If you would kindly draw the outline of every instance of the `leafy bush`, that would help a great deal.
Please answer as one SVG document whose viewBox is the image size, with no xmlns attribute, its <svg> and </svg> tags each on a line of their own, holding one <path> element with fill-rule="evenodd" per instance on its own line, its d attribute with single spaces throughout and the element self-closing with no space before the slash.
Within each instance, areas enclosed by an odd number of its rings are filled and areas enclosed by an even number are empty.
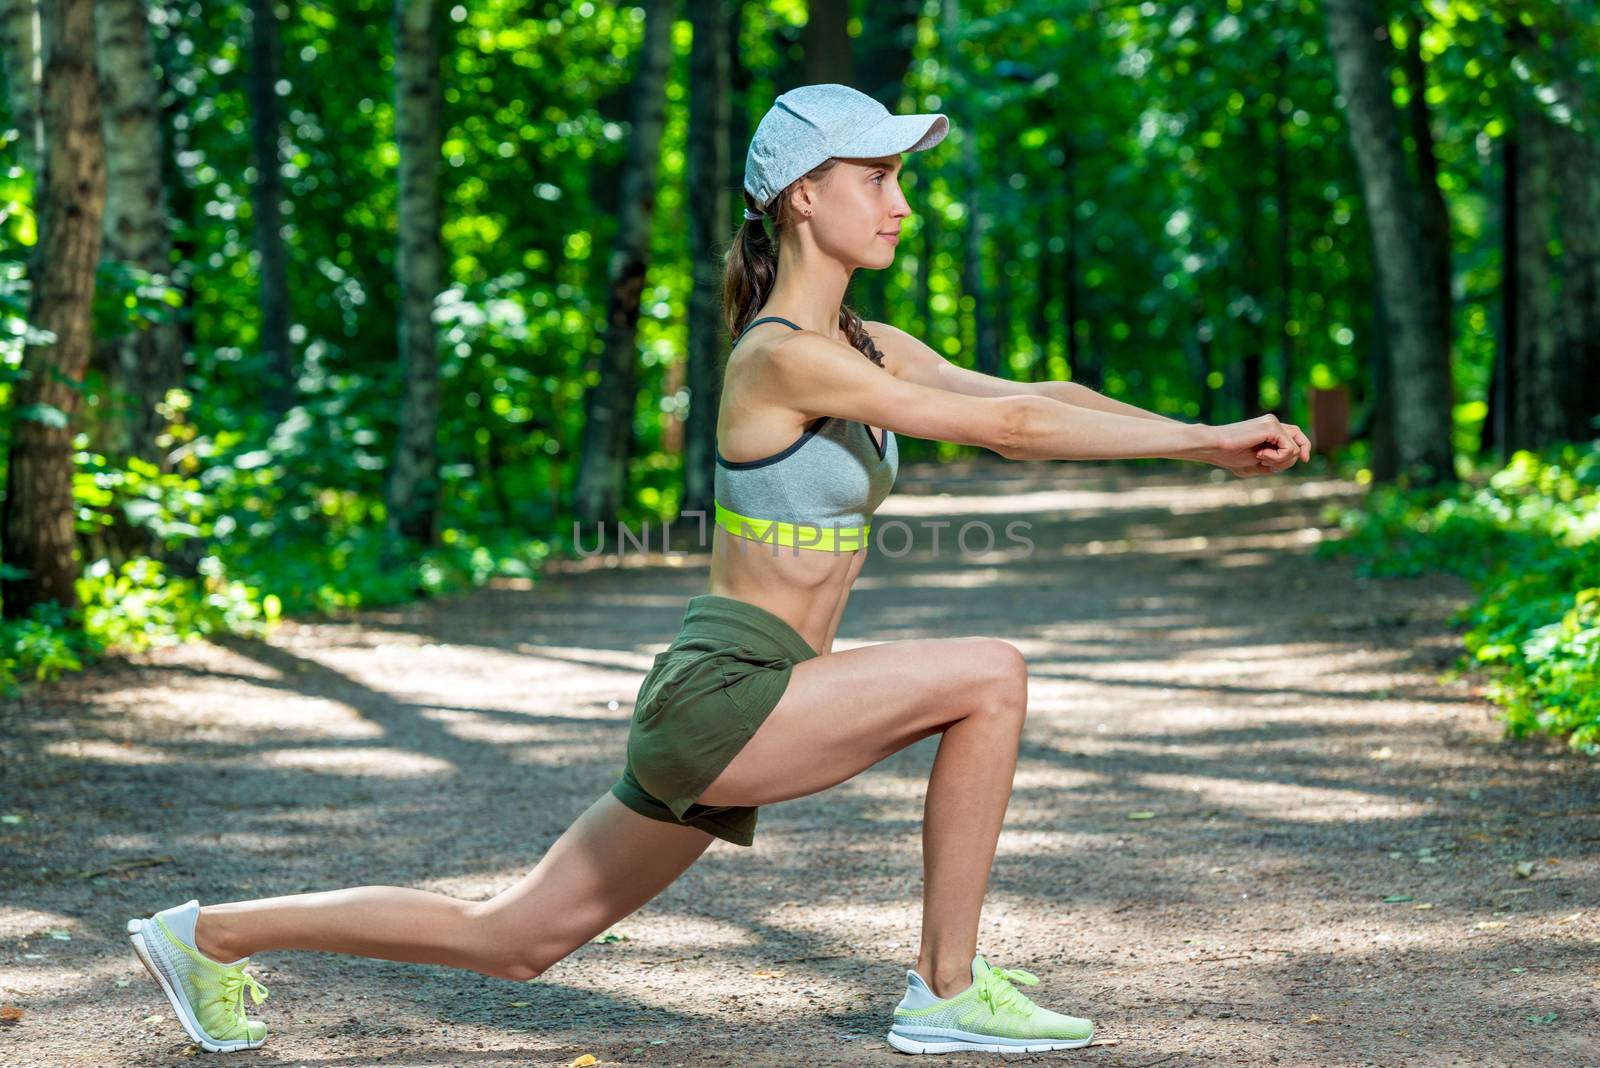
<svg viewBox="0 0 1600 1068">
<path fill-rule="evenodd" d="M 1472 579 L 1479 598 L 1456 614 L 1453 622 L 1467 625 L 1463 643 L 1474 661 L 1494 675 L 1486 692 L 1499 705 L 1510 736 L 1538 733 L 1567 737 L 1573 746 L 1600 755 L 1600 440 L 1556 446 L 1542 452 L 1517 451 L 1503 468 L 1493 471 L 1471 470 L 1461 485 L 1449 491 L 1375 488 L 1360 508 L 1331 510 L 1330 516 L 1349 536 L 1322 544 L 1319 554 L 1356 554 L 1366 575 L 1415 575 L 1433 571 L 1451 572 Z"/>
</svg>

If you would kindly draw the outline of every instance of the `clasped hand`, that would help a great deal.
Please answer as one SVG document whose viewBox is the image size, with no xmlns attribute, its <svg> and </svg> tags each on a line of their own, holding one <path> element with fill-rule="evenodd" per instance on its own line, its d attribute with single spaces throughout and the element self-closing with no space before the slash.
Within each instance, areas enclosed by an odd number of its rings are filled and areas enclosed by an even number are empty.
<svg viewBox="0 0 1600 1068">
<path fill-rule="evenodd" d="M 1310 460 L 1310 446 L 1308 438 L 1294 425 L 1280 422 L 1274 415 L 1265 414 L 1252 419 L 1211 427 L 1215 436 L 1212 445 L 1200 453 L 1199 459 L 1227 470 L 1241 478 L 1262 476 L 1286 470 L 1299 460 Z"/>
</svg>

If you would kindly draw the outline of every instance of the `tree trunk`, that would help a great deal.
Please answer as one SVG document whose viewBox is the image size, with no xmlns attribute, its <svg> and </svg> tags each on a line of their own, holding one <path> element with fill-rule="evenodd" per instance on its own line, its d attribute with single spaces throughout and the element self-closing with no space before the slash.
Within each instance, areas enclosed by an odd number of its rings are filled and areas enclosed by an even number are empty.
<svg viewBox="0 0 1600 1068">
<path fill-rule="evenodd" d="M 1295 398 L 1297 394 L 1293 325 L 1293 259 L 1292 179 L 1288 145 L 1292 111 L 1287 94 L 1287 81 L 1289 61 L 1287 49 L 1281 42 L 1286 31 L 1280 27 L 1275 67 L 1276 81 L 1274 90 L 1277 119 L 1273 124 L 1274 138 L 1274 198 L 1276 214 L 1276 256 L 1278 275 L 1275 284 L 1279 299 L 1279 403 L 1277 413 L 1281 420 L 1298 425 Z"/>
<path fill-rule="evenodd" d="M 732 201 L 724 178 L 730 170 L 730 37 L 734 30 L 734 8 L 729 0 L 704 0 L 689 7 L 694 32 L 690 63 L 688 154 L 685 179 L 692 194 L 688 199 L 688 230 L 693 286 L 690 296 L 688 324 L 687 383 L 690 401 L 685 430 L 681 511 L 697 511 L 709 516 L 712 509 L 716 428 L 727 341 L 721 308 L 725 268 L 719 253 L 732 225 Z"/>
<path fill-rule="evenodd" d="M 1328 0 L 1326 7 L 1328 29 L 1364 195 L 1376 267 L 1384 298 L 1395 409 L 1396 442 L 1401 476 L 1412 484 L 1445 483 L 1455 479 L 1451 440 L 1452 412 L 1448 346 L 1439 334 L 1434 286 L 1415 283 L 1428 277 L 1428 262 L 1417 220 L 1416 192 L 1409 182 L 1378 24 L 1370 0 Z"/>
<path fill-rule="evenodd" d="M 730 98 L 729 104 L 730 188 L 734 190 L 732 203 L 742 206 L 742 188 L 748 149 L 753 127 L 751 113 L 752 73 L 746 63 L 741 39 L 746 16 L 747 0 L 731 0 L 730 23 L 728 35 L 729 56 Z"/>
<path fill-rule="evenodd" d="M 39 100 L 39 19 L 36 0 L 0 0 L 0 48 L 12 118 L 21 135 L 15 148 L 18 162 L 26 175 L 38 176 L 43 138 Z"/>
<path fill-rule="evenodd" d="M 163 141 L 149 19 L 144 0 L 97 0 L 97 47 L 108 179 L 104 224 L 104 258 L 133 265 L 169 281 L 173 268 L 169 216 L 162 163 L 167 155 Z M 167 422 L 160 410 L 169 389 L 183 385 L 183 337 L 170 307 L 161 321 L 104 342 L 108 395 L 127 397 L 125 406 L 112 401 L 103 422 L 100 446 L 113 456 L 137 456 L 164 470 L 167 449 L 157 441 Z"/>
<path fill-rule="evenodd" d="M 637 328 L 646 274 L 656 195 L 659 152 L 665 118 L 665 86 L 672 59 L 671 28 L 675 5 L 671 0 L 646 0 L 644 37 L 635 67 L 632 126 L 629 136 L 629 163 L 624 173 L 615 244 L 609 263 L 607 313 L 599 365 L 585 397 L 585 426 L 574 512 L 581 524 L 597 524 L 618 518 L 625 494 L 637 395 Z"/>
<path fill-rule="evenodd" d="M 1600 437 L 1600 427 L 1595 421 L 1600 415 L 1600 147 L 1593 124 L 1585 129 L 1560 126 L 1558 157 L 1569 162 L 1560 175 L 1560 222 L 1562 245 L 1563 342 L 1559 347 L 1566 360 L 1561 371 L 1564 437 L 1576 440 Z"/>
<path fill-rule="evenodd" d="M 953 137 L 959 138 L 961 155 L 960 171 L 966 208 L 961 227 L 961 292 L 957 297 L 954 315 L 957 323 L 962 322 L 961 299 L 972 299 L 973 349 L 977 371 L 992 375 L 998 372 L 998 360 L 985 281 L 985 248 L 987 243 L 979 193 L 980 169 L 978 158 L 977 125 L 966 120 L 973 110 L 964 106 L 962 89 L 968 81 L 962 67 L 957 44 L 960 35 L 961 17 L 959 0 L 941 0 L 942 34 L 946 65 L 954 82 L 945 111 L 950 115 Z"/>
<path fill-rule="evenodd" d="M 281 415 L 294 405 L 297 394 L 297 372 L 290 339 L 292 309 L 287 275 L 288 255 L 283 235 L 282 188 L 280 161 L 281 108 L 275 86 L 279 79 L 279 39 L 275 0 L 251 0 L 250 60 L 245 75 L 247 101 L 251 116 L 251 157 L 258 176 L 251 190 L 257 248 L 259 253 L 259 278 L 262 321 L 258 343 L 265 372 L 263 399 L 269 413 Z"/>
<path fill-rule="evenodd" d="M 803 74 L 806 84 L 829 83 L 854 85 L 854 60 L 848 26 L 851 5 L 849 0 L 810 0 L 807 6 L 808 18 L 802 30 Z"/>
<path fill-rule="evenodd" d="M 56 0 L 44 6 L 41 19 L 43 166 L 34 201 L 38 209 L 39 239 L 31 254 L 29 324 L 56 335 L 53 343 L 27 345 L 13 396 L 14 411 L 3 514 L 0 520 L 7 565 L 25 570 L 21 577 L 5 579 L 0 589 L 6 619 L 24 619 L 34 604 L 51 601 L 77 612 L 72 440 L 90 349 L 96 273 L 102 246 L 106 167 L 94 51 L 94 0 Z"/>
<path fill-rule="evenodd" d="M 905 80 L 913 58 L 920 0 L 880 0 L 864 6 L 862 16 L 863 30 L 854 43 L 856 51 L 854 68 L 858 73 L 852 85 L 878 100 L 891 112 L 898 113 L 905 93 Z M 850 304 L 863 318 L 887 321 L 890 317 L 887 296 L 891 268 L 882 270 L 858 270 L 852 278 Z M 913 203 L 913 210 L 921 214 L 919 207 Z"/>
<path fill-rule="evenodd" d="M 437 445 L 440 414 L 438 345 L 433 313 L 444 278 L 440 181 L 442 146 L 441 25 L 439 0 L 396 0 L 393 16 L 395 59 L 395 129 L 399 153 L 396 269 L 399 294 L 398 344 L 403 396 L 393 464 L 387 487 L 388 527 L 390 534 L 406 537 L 425 547 L 436 545 L 440 492 Z"/>
<path fill-rule="evenodd" d="M 1519 326 L 1513 357 L 1517 387 L 1512 393 L 1510 447 L 1538 449 L 1562 439 L 1562 406 L 1558 395 L 1562 387 L 1557 371 L 1557 314 L 1551 258 L 1549 248 L 1553 210 L 1553 185 L 1550 126 L 1540 110 L 1530 105 L 1521 114 L 1516 191 L 1518 224 L 1514 267 Z"/>
<path fill-rule="evenodd" d="M 1521 331 L 1521 317 L 1518 299 L 1516 256 L 1520 227 L 1517 184 L 1520 167 L 1518 143 L 1514 132 L 1502 141 L 1500 206 L 1501 262 L 1499 286 L 1501 298 L 1501 326 L 1495 352 L 1488 408 L 1480 445 L 1482 452 L 1509 455 L 1514 423 L 1515 397 L 1519 385 L 1515 357 Z"/>
<path fill-rule="evenodd" d="M 1266 190 L 1252 167 L 1250 181 L 1239 181 L 1237 188 L 1240 195 L 1241 242 L 1244 256 L 1243 270 L 1238 273 L 1242 312 L 1239 324 L 1243 346 L 1239 356 L 1238 402 L 1243 418 L 1252 418 L 1262 413 L 1261 392 L 1265 343 L 1264 304 L 1261 294 L 1266 284 L 1263 253 L 1265 244 L 1264 221 L 1261 217 L 1260 206 L 1265 199 Z M 1264 151 L 1259 123 L 1254 119 L 1259 109 L 1259 96 L 1253 91 L 1247 94 L 1245 106 L 1247 137 L 1247 152 L 1251 159 L 1260 159 Z"/>
<path fill-rule="evenodd" d="M 1429 269 L 1428 278 L 1435 290 L 1436 329 L 1449 351 L 1453 346 L 1453 307 L 1450 220 L 1438 177 L 1439 170 L 1427 101 L 1427 73 L 1420 46 L 1423 25 L 1417 9 L 1413 7 L 1405 15 L 1407 41 L 1403 54 L 1403 63 L 1409 94 L 1407 110 L 1414 147 L 1421 209 L 1420 226 Z"/>
<path fill-rule="evenodd" d="M 1397 449 L 1393 381 L 1389 339 L 1392 335 L 1386 320 L 1385 303 L 1381 284 L 1374 278 L 1372 310 L 1370 377 L 1372 387 L 1368 408 L 1367 434 L 1369 445 L 1369 469 L 1375 482 L 1384 483 L 1393 482 L 1399 473 L 1399 459 Z"/>
</svg>

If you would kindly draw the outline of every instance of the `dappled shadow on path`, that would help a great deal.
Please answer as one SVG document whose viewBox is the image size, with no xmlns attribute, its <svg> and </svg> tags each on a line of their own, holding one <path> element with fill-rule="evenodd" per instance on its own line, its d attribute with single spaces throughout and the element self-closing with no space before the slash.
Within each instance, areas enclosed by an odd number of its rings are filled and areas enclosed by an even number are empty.
<svg viewBox="0 0 1600 1068">
<path fill-rule="evenodd" d="M 1062 464 L 911 466 L 884 516 L 1032 524 L 1030 553 L 950 554 L 916 523 L 909 553 L 871 558 L 852 597 L 838 645 L 972 634 L 1006 637 L 1030 662 L 1030 713 L 978 944 L 995 961 L 1041 974 L 1040 1002 L 1094 1017 L 1130 1064 L 1158 1056 L 1268 1063 L 1490 1063 L 1499 1052 L 1553 1065 L 1593 1030 L 1599 795 L 1593 765 L 1547 742 L 1502 743 L 1474 682 L 1437 675 L 1457 659 L 1449 615 L 1467 591 L 1451 579 L 1365 580 L 1348 561 L 1315 559 L 1326 503 L 1359 490 L 1313 477 L 1217 484 L 1188 472 Z M 106 665 L 6 708 L 1 736 L 8 769 L 0 876 L 8 984 L 38 1020 L 19 1047 L 35 1057 L 106 1009 L 139 1014 L 157 1009 L 125 949 L 120 920 L 193 895 L 210 902 L 367 883 L 424 886 L 479 899 L 514 881 L 617 776 L 637 683 L 705 583 L 703 559 L 606 569 L 598 559 L 550 575 L 533 588 L 495 587 L 340 621 L 292 623 L 266 641 L 232 638 Z M 494 1064 L 595 1054 L 638 1063 L 855 1064 L 891 1055 L 865 1044 L 885 1028 L 920 933 L 922 798 L 939 739 L 930 738 L 827 793 L 763 809 L 754 850 L 718 843 L 678 882 L 634 916 L 526 987 L 464 972 L 314 954 L 265 954 L 282 1057 L 293 1063 L 349 1065 L 356 1045 L 396 1063 Z M 175 1049 L 170 1029 L 122 1036 L 121 1063 L 159 1062 Z M 325 992 L 367 992 L 359 1007 Z"/>
</svg>

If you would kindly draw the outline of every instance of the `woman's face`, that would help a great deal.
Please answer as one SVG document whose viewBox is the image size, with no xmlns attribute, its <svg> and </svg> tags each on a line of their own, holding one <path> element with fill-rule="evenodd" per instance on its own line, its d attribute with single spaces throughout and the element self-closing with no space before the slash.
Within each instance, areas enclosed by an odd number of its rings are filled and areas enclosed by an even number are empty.
<svg viewBox="0 0 1600 1068">
<path fill-rule="evenodd" d="M 807 221 L 819 248 L 852 267 L 883 268 L 892 263 L 902 220 L 911 213 L 898 181 L 903 159 L 899 155 L 870 159 L 842 159 L 825 175 L 822 183 L 813 188 L 814 214 Z"/>
</svg>

